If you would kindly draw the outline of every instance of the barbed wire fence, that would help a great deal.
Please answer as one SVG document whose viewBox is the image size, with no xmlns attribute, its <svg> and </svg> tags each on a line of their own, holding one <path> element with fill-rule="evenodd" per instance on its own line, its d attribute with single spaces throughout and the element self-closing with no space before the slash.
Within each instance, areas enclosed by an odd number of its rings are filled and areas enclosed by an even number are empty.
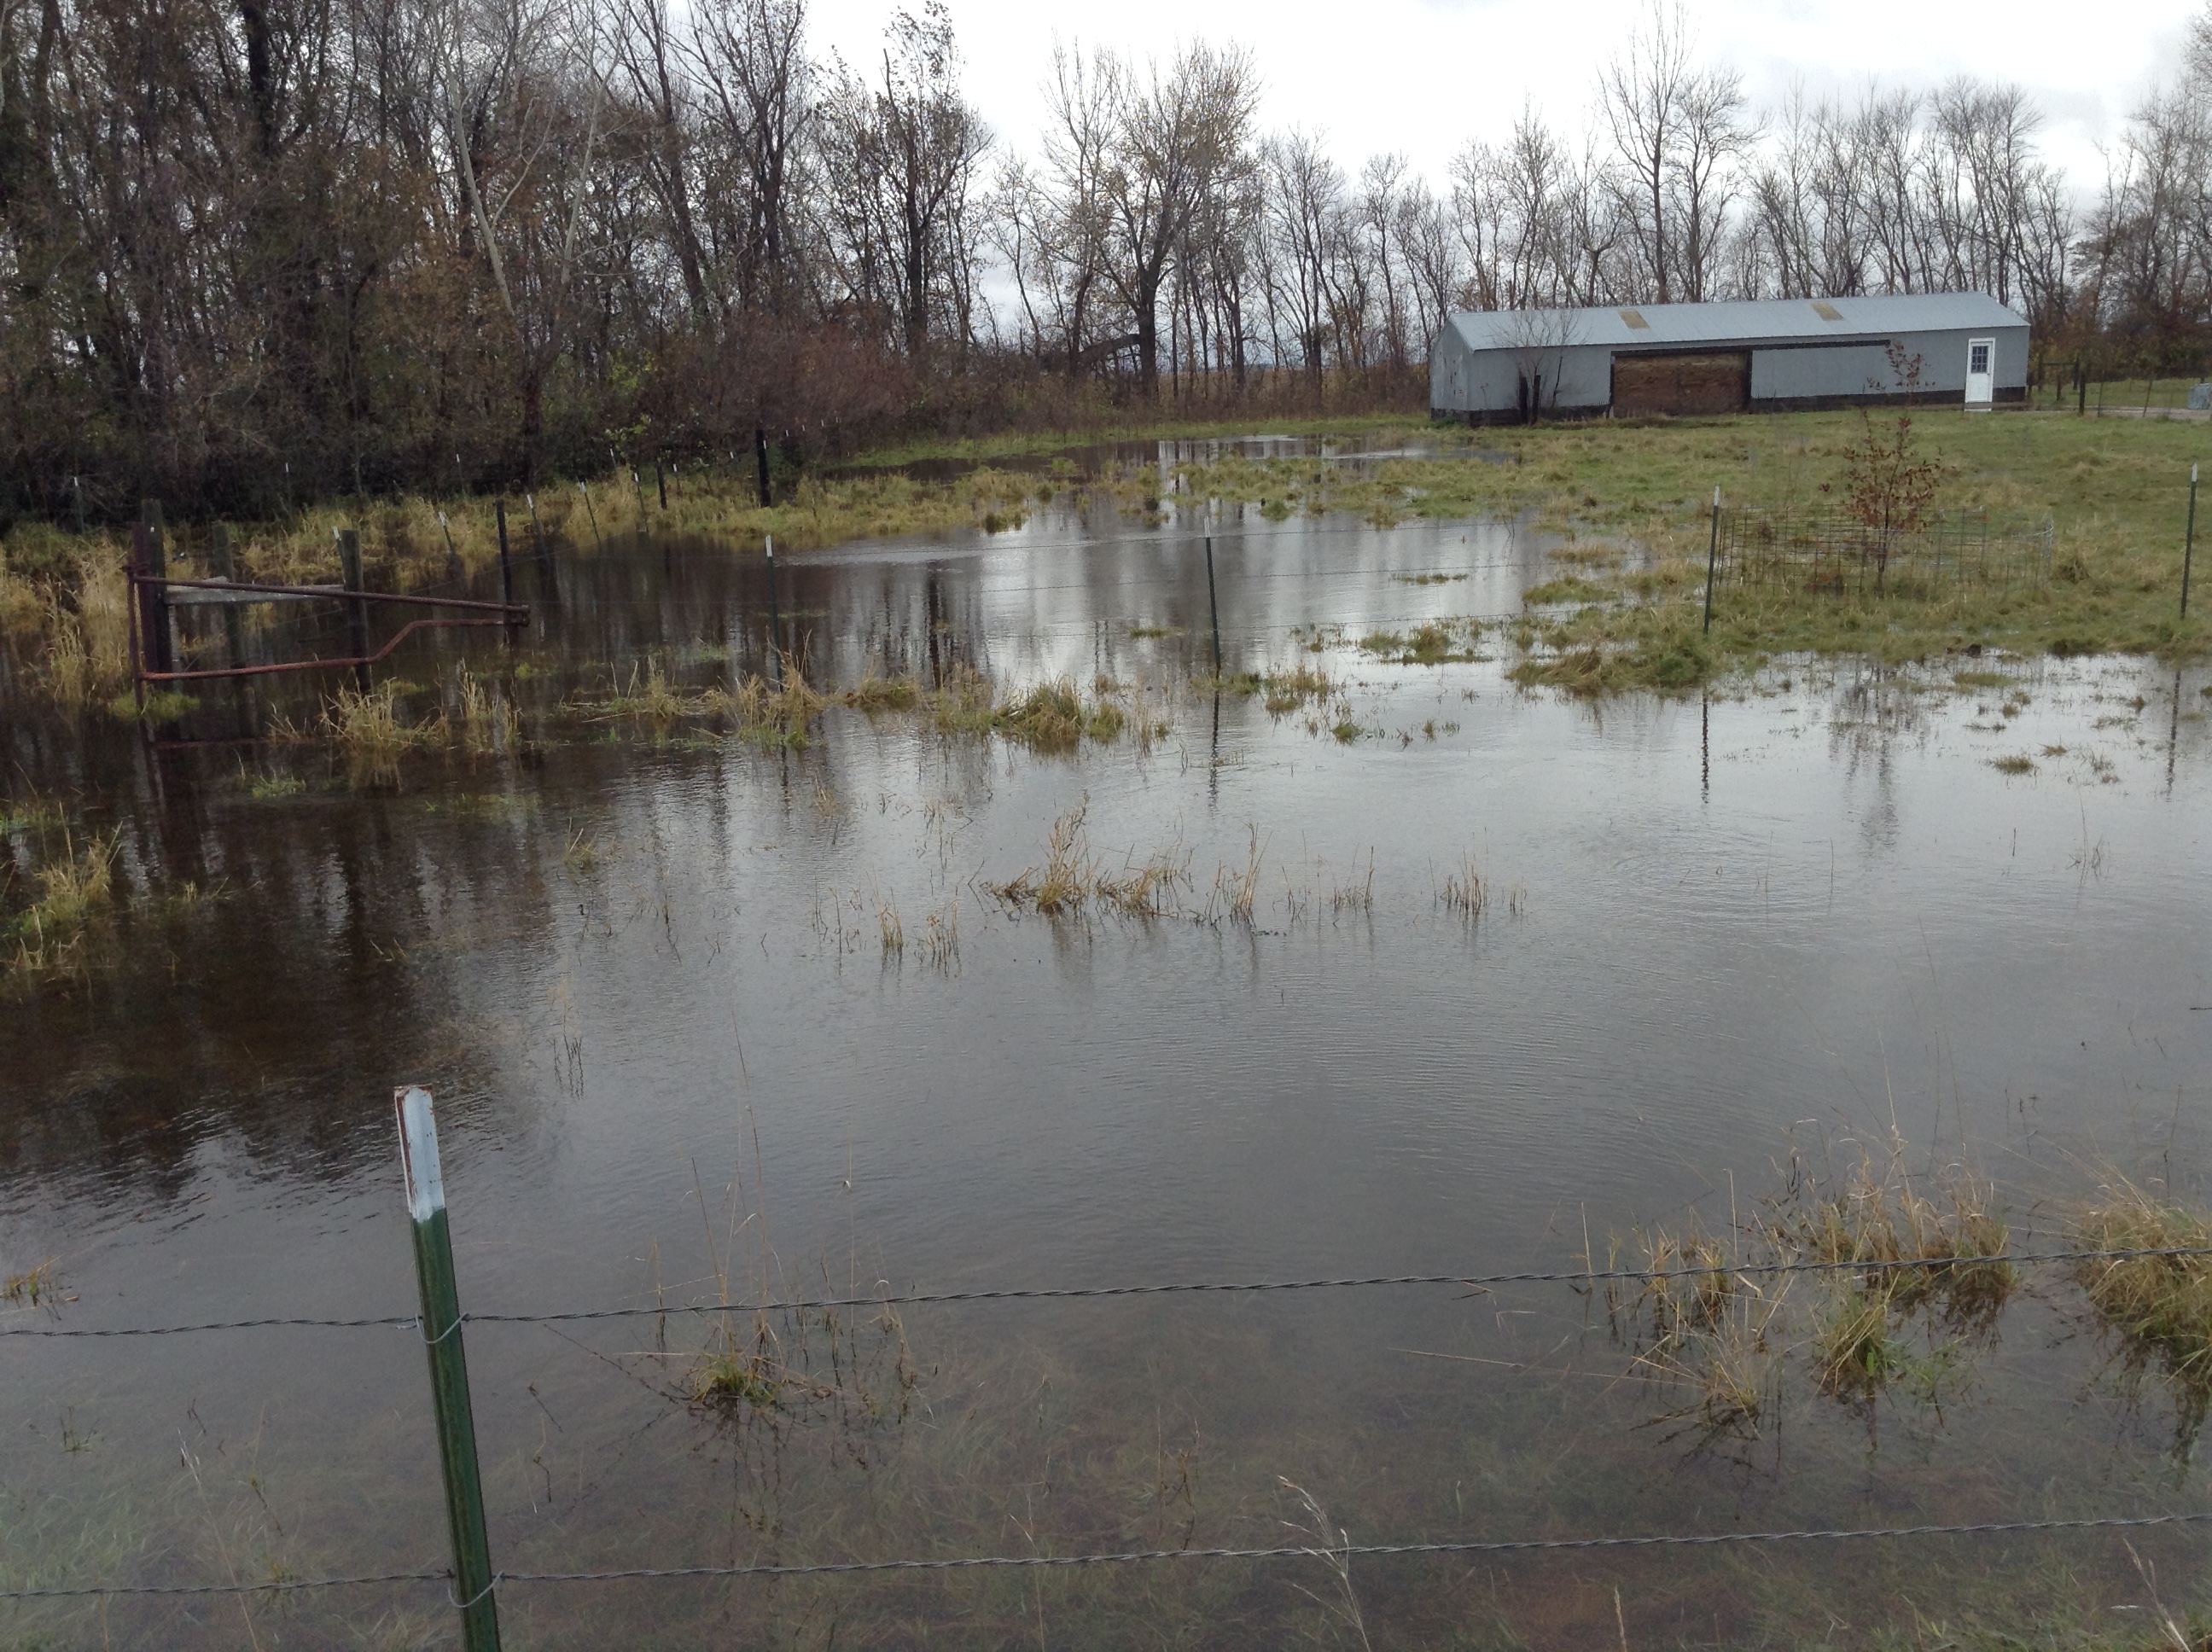
<svg viewBox="0 0 2212 1652">
<path fill-rule="evenodd" d="M 410 1097 L 420 1098 L 404 1157 L 423 1304 L 422 1314 L 349 1316 L 274 1315 L 163 1326 L 0 1325 L 0 1339 L 128 1339 L 230 1333 L 273 1328 L 398 1329 L 418 1334 L 428 1352 L 454 1554 L 453 1564 L 342 1576 L 199 1583 L 98 1582 L 0 1589 L 0 1602 L 289 1594 L 362 1588 L 442 1584 L 471 1652 L 499 1646 L 495 1596 L 503 1587 L 682 1580 L 849 1576 L 1012 1569 L 1085 1569 L 1182 1562 L 1254 1563 L 1450 1555 L 1473 1556 L 1886 1540 L 2194 1526 L 2212 1522 L 2212 1509 L 1905 1526 L 1422 1540 L 1385 1543 L 1136 1550 L 1073 1554 L 981 1555 L 551 1571 L 492 1569 L 489 1558 L 462 1345 L 466 1325 L 538 1325 L 677 1316 L 1044 1301 L 1092 1301 L 1181 1295 L 1299 1292 L 1376 1288 L 1488 1288 L 1522 1284 L 1562 1284 L 1576 1289 L 1701 1279 L 1813 1274 L 1893 1277 L 1919 1271 L 2212 1258 L 2212 1245 L 2049 1249 L 1873 1259 L 1800 1259 L 1662 1266 L 1358 1275 L 1281 1280 L 1178 1281 L 1080 1286 L 991 1287 L 935 1291 L 883 1290 L 866 1295 L 508 1312 L 462 1312 L 454 1285 L 428 1092 L 410 1086 L 397 1097 L 405 1128 Z"/>
</svg>

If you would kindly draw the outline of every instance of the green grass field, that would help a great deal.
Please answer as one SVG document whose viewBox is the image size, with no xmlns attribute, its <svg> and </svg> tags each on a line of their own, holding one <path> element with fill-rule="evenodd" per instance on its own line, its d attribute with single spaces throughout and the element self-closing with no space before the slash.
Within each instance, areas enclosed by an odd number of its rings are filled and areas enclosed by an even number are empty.
<svg viewBox="0 0 2212 1652">
<path fill-rule="evenodd" d="M 2201 422 L 2077 417 L 2069 414 L 1923 410 L 1914 415 L 1913 440 L 1943 465 L 1936 506 L 2051 518 L 2056 529 L 2051 578 L 2037 584 L 1962 586 L 1937 600 L 1720 587 L 1709 635 L 1703 627 L 1705 558 L 1713 488 L 1730 508 L 1820 506 L 1837 500 L 1846 447 L 1864 428 L 1857 412 L 1578 423 L 1429 432 L 1437 455 L 1349 467 L 1307 459 L 1226 459 L 1184 470 L 1189 492 L 1259 502 L 1267 513 L 1352 509 L 1382 525 L 1406 517 L 1524 514 L 1565 541 L 1558 559 L 1600 589 L 1571 616 L 1531 616 L 1515 634 L 1528 652 L 1520 680 L 1593 693 L 1632 687 L 1682 689 L 1783 653 L 1862 653 L 1897 661 L 1979 646 L 2026 653 L 2136 653 L 2179 659 L 2203 653 L 2212 637 L 2197 612 L 2183 622 L 2179 607 L 2191 463 L 2212 456 L 2212 426 Z"/>
</svg>

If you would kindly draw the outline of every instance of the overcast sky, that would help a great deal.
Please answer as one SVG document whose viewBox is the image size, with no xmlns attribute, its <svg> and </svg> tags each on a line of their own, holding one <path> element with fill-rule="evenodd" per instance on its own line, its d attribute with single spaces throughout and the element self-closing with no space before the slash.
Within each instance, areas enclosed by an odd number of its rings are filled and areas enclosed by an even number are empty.
<svg viewBox="0 0 2212 1652">
<path fill-rule="evenodd" d="M 1254 51 L 1263 80 L 1262 127 L 1298 125 L 1325 132 L 1330 149 L 1349 171 L 1372 152 L 1404 150 L 1418 170 L 1441 184 L 1449 157 L 1471 137 L 1502 137 L 1527 100 L 1577 135 L 1590 122 L 1597 70 L 1648 14 L 1648 0 L 1369 0 L 1205 7 L 1181 0 L 1121 0 L 1092 9 L 1036 3 L 1036 0 L 947 0 L 965 58 L 968 93 L 1004 143 L 1033 153 L 1044 112 L 1040 90 L 1055 39 L 1164 59 L 1189 38 L 1240 42 Z M 1739 67 L 1756 104 L 1778 103 L 1793 84 L 1853 94 L 1873 76 L 1888 85 L 1930 86 L 1960 71 L 2021 83 L 2047 116 L 2045 153 L 2065 167 L 2076 187 L 2094 189 L 2103 175 L 2098 146 L 2115 133 L 2132 106 L 2175 59 L 2198 0 L 2104 0 L 2062 7 L 2050 0 L 1693 0 L 1688 8 L 1702 58 Z M 834 46 L 857 69 L 876 58 L 898 0 L 813 0 L 817 49 Z"/>
</svg>

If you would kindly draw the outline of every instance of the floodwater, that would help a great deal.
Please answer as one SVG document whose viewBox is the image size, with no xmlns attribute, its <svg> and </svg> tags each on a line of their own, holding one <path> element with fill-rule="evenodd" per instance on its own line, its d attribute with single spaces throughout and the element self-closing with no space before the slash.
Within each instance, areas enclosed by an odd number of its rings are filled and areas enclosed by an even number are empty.
<svg viewBox="0 0 2212 1652">
<path fill-rule="evenodd" d="M 2212 1012 L 2206 675 L 2126 660 L 2003 665 L 2027 700 L 1925 669 L 1778 665 L 1728 696 L 1578 704 L 1512 688 L 1498 661 L 1382 664 L 1349 640 L 1433 617 L 1504 614 L 1557 567 L 1513 524 L 1127 518 L 1065 498 L 1016 530 L 857 544 L 791 561 L 779 598 L 817 683 L 975 666 L 1014 689 L 1056 674 L 1142 684 L 1165 733 L 1050 754 L 833 704 L 799 750 L 587 713 L 642 668 L 702 688 L 762 665 L 767 590 L 757 550 L 650 541 L 523 562 L 527 634 L 442 633 L 393 660 L 424 714 L 464 660 L 521 703 L 520 749 L 419 751 L 378 774 L 311 745 L 144 748 L 115 724 L 85 738 L 7 703 L 9 781 L 120 834 L 116 876 L 138 904 L 99 969 L 0 1005 L 0 1263 L 55 1259 L 65 1303 L 0 1314 L 4 1326 L 141 1327 L 273 1316 L 377 1318 L 416 1307 L 389 1096 L 404 1081 L 435 1090 L 464 1303 L 511 1315 L 849 1295 L 1572 1269 L 1643 1224 L 1726 1225 L 1785 1191 L 1793 1152 L 1820 1171 L 1898 1150 L 1916 1175 L 1963 1161 L 1996 1181 L 2021 1243 L 2045 1243 L 2110 1168 L 2203 1199 Z M 1984 1345 L 1855 1410 L 1814 1394 L 1798 1353 L 1754 1437 L 1712 1442 L 1665 1418 L 1695 1396 L 1631 1379 L 1599 1297 L 1552 1283 L 969 1303 L 764 1321 L 793 1383 L 774 1412 L 688 1403 L 698 1354 L 724 1321 L 686 1316 L 471 1325 L 466 1336 L 495 1566 L 533 1573 L 1314 1544 L 1302 1487 L 1352 1545 L 1856 1527 L 2170 1512 L 2206 1506 L 2167 1392 L 2126 1383 L 2059 1277 L 2039 1274 Z M 1161 1561 L 1084 1569 L 505 1584 L 507 1644 L 1566 1645 L 1869 1643 L 1925 1620 L 2047 1628 L 2149 1604 L 2130 1536 L 2174 1613 L 2205 1594 L 2203 1540 L 2185 1527 L 1700 1549 L 1363 1558 Z M 439 1569 L 447 1558 L 422 1348 L 393 1327 L 0 1341 L 0 1587 L 246 1582 Z M 0 1604 L 0 1644 L 447 1645 L 453 1617 L 435 1581 L 286 1594 Z M 1188 856 L 1173 914 L 1042 916 L 994 899 L 1073 810 L 1103 865 Z M 1343 685 L 1328 714 L 1207 692 L 1207 526 L 1229 670 L 1316 665 Z M 1489 896 L 1473 920 L 1440 897 L 1473 867 Z M 1258 859 L 1249 919 L 1223 895 Z"/>
</svg>

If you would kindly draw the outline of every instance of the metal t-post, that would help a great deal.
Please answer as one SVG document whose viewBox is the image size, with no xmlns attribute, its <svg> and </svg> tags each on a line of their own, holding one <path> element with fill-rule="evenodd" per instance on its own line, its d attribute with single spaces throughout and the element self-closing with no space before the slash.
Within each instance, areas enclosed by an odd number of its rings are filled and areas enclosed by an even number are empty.
<svg viewBox="0 0 2212 1652">
<path fill-rule="evenodd" d="M 1705 598 L 1703 633 L 1709 635 L 1712 609 L 1713 588 L 1717 570 L 1718 520 L 1721 504 L 1721 489 L 1717 485 L 1713 492 L 1708 573 Z"/>
<path fill-rule="evenodd" d="M 461 1320 L 431 1093 L 417 1085 L 395 1090 L 394 1098 L 422 1307 L 422 1331 L 428 1351 L 464 1646 L 467 1652 L 498 1652 L 500 1639 L 461 1326 Z"/>
<path fill-rule="evenodd" d="M 2198 479 L 2198 465 L 2193 463 L 2191 472 L 2189 501 L 2185 543 L 2185 559 L 2180 596 L 2180 614 L 2185 619 L 2187 612 L 2193 551 L 2193 533 Z"/>
<path fill-rule="evenodd" d="M 142 502 L 142 569 L 152 582 L 145 586 L 146 655 L 155 671 L 166 673 L 175 670 L 171 607 L 167 594 L 167 560 L 161 505 L 158 500 L 148 499 Z"/>
<path fill-rule="evenodd" d="M 502 601 L 511 605 L 514 599 L 507 519 L 504 500 L 502 496 L 495 500 L 495 518 Z"/>
<path fill-rule="evenodd" d="M 771 627 L 769 642 L 770 663 L 775 681 L 780 688 L 782 683 L 781 654 L 781 635 L 775 565 L 774 556 L 772 535 L 764 535 L 767 568 L 771 613 Z"/>
<path fill-rule="evenodd" d="M 1222 676 L 1222 655 L 1219 633 L 1212 538 L 1209 534 L 1205 541 L 1214 671 L 1217 680 Z"/>
<path fill-rule="evenodd" d="M 367 605 L 359 597 L 365 588 L 359 532 L 354 529 L 333 530 L 339 554 L 343 589 L 356 595 L 346 600 L 349 643 L 356 659 L 355 672 L 358 692 L 367 695 L 370 688 L 370 670 L 366 659 L 369 652 Z"/>
</svg>

